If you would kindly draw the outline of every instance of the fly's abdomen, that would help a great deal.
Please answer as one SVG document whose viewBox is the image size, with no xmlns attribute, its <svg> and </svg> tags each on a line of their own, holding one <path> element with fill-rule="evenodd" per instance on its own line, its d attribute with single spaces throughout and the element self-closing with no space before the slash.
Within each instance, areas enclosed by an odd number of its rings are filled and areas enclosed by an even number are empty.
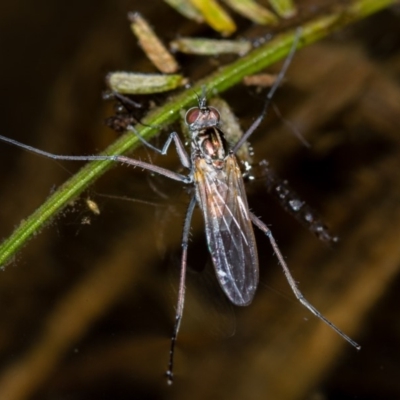
<svg viewBox="0 0 400 400">
<path fill-rule="evenodd" d="M 250 304 L 254 296 L 258 282 L 258 262 L 256 245 L 241 174 L 234 156 L 228 156 L 223 162 L 222 168 L 217 168 L 200 157 L 194 160 L 195 169 L 194 174 L 198 201 L 203 213 L 206 229 L 207 241 L 218 280 L 224 292 L 233 304 L 242 306 Z"/>
</svg>

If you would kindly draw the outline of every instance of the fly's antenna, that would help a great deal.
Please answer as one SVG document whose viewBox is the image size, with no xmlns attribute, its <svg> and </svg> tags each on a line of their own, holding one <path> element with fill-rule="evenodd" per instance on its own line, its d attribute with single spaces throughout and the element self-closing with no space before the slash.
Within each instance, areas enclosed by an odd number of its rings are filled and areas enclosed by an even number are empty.
<svg viewBox="0 0 400 400">
<path fill-rule="evenodd" d="M 208 106 L 206 106 L 207 98 L 207 89 L 206 85 L 203 85 L 202 87 L 202 91 L 201 98 L 199 100 L 199 107 L 200 109 L 204 109 Z"/>
<path fill-rule="evenodd" d="M 200 108 L 201 108 L 202 104 L 202 99 L 198 94 L 197 92 L 193 90 L 193 91 L 195 95 Z"/>
</svg>

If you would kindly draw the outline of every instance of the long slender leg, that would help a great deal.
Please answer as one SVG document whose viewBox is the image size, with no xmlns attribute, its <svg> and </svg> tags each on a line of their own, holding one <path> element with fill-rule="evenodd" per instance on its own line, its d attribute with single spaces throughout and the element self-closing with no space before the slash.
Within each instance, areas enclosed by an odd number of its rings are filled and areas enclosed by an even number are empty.
<svg viewBox="0 0 400 400">
<path fill-rule="evenodd" d="M 271 230 L 258 218 L 254 214 L 250 213 L 250 217 L 253 223 L 262 231 L 266 234 L 269 239 L 274 252 L 277 257 L 282 268 L 286 278 L 293 292 L 298 300 L 311 312 L 317 317 L 324 322 L 331 328 L 358 350 L 360 350 L 361 346 L 345 334 L 331 322 L 327 319 L 312 305 L 305 299 L 303 295 L 298 288 L 297 284 L 292 276 L 288 267 L 272 234 Z"/>
<path fill-rule="evenodd" d="M 249 138 L 259 126 L 264 118 L 267 112 L 270 103 L 275 92 L 282 81 L 291 62 L 293 58 L 300 38 L 301 31 L 302 30 L 298 29 L 290 51 L 276 80 L 274 84 L 269 91 L 266 98 L 262 112 L 245 133 L 242 137 L 233 148 L 232 151 L 235 155 L 238 150 Z"/>
<path fill-rule="evenodd" d="M 133 132 L 143 144 L 154 151 L 155 151 L 162 155 L 166 154 L 170 145 L 172 141 L 174 141 L 177 153 L 183 166 L 189 169 L 190 167 L 190 159 L 188 153 L 187 153 L 183 144 L 178 134 L 175 132 L 170 133 L 170 134 L 162 149 L 160 149 L 154 146 L 146 140 L 135 130 L 131 125 L 127 127 L 128 130 Z"/>
<path fill-rule="evenodd" d="M 178 299 L 176 311 L 175 322 L 173 333 L 171 339 L 170 351 L 169 358 L 168 368 L 166 374 L 169 386 L 173 383 L 173 371 L 174 353 L 177 337 L 179 330 L 182 317 L 185 297 L 185 284 L 187 264 L 187 253 L 189 238 L 191 220 L 196 202 L 195 196 L 193 196 L 191 200 L 186 214 L 183 232 L 182 241 L 182 254 L 181 261 L 180 282 L 179 286 Z"/>
<path fill-rule="evenodd" d="M 171 179 L 185 183 L 192 183 L 192 175 L 188 176 L 176 173 L 167 169 L 151 164 L 120 155 L 97 155 L 81 156 L 59 155 L 47 152 L 0 135 L 0 140 L 25 149 L 32 152 L 52 159 L 59 160 L 82 161 L 103 161 L 108 160 L 145 169 L 167 177 Z"/>
</svg>

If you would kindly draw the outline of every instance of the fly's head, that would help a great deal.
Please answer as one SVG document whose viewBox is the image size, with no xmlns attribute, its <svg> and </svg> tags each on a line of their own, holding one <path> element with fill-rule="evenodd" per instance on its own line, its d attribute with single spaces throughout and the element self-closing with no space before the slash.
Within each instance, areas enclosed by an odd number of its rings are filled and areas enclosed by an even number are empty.
<svg viewBox="0 0 400 400">
<path fill-rule="evenodd" d="M 220 120 L 220 113 L 216 108 L 206 106 L 205 99 L 200 101 L 198 107 L 194 107 L 188 110 L 185 117 L 185 121 L 189 128 L 192 139 L 192 148 L 195 154 L 205 159 L 208 164 L 211 164 L 220 170 L 223 166 L 226 153 L 226 142 L 223 133 L 217 128 Z"/>
<path fill-rule="evenodd" d="M 205 101 L 200 101 L 199 106 L 191 108 L 186 112 L 185 119 L 186 124 L 187 124 L 192 135 L 196 134 L 196 131 L 201 131 L 211 127 L 217 127 L 220 120 L 220 116 L 219 111 L 215 108 L 206 106 Z"/>
</svg>

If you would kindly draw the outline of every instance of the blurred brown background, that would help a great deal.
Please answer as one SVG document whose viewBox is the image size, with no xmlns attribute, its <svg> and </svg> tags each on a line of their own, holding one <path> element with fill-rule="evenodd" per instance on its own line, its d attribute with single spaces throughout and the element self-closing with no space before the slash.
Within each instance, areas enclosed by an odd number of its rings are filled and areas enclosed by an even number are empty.
<svg viewBox="0 0 400 400">
<path fill-rule="evenodd" d="M 208 261 L 201 216 L 195 216 L 189 259 L 188 295 L 176 353 L 176 383 L 168 388 L 162 375 L 166 368 L 176 300 L 181 233 L 188 196 L 179 184 L 122 166 L 111 171 L 30 242 L 0 276 L 0 400 L 163 399 L 319 399 L 400 399 L 400 324 L 398 319 L 400 250 L 400 83 L 400 9 L 390 9 L 341 31 L 322 42 L 298 52 L 275 101 L 285 119 L 297 127 L 312 146 L 307 150 L 273 112 L 252 138 L 256 162 L 265 158 L 321 215 L 341 241 L 329 249 L 278 207 L 266 192 L 262 180 L 250 188 L 249 202 L 254 212 L 270 225 L 292 272 L 306 297 L 326 316 L 363 346 L 359 353 L 309 313 L 294 299 L 265 237 L 257 234 L 262 281 L 253 305 L 242 309 L 229 306 L 217 288 L 208 267 L 199 272 Z M 140 10 L 166 42 L 179 34 L 218 37 L 208 29 L 187 21 L 162 2 L 112 1 L 29 2 L 25 0 L 0 4 L 1 134 L 58 154 L 92 154 L 103 149 L 118 135 L 104 125 L 105 118 L 113 114 L 112 105 L 101 100 L 105 73 L 114 70 L 154 71 L 131 35 L 126 17 L 128 11 Z M 0 142 L 0 238 L 4 238 L 79 167 L 78 163 L 55 163 Z M 262 96 L 240 86 L 225 95 L 245 128 L 262 108 Z M 227 60 L 180 56 L 179 60 L 186 76 L 198 76 Z M 298 1 L 300 17 L 306 20 L 336 5 L 334 1 Z M 254 38 L 271 31 L 255 27 L 238 17 L 239 34 Z M 176 170 L 179 166 L 173 150 L 170 157 L 152 157 L 151 161 Z M 97 217 L 87 206 L 87 198 L 97 202 L 101 212 Z M 135 203 L 103 197 L 102 193 L 129 197 Z M 149 160 L 148 152 L 139 149 L 133 156 Z M 296 25 L 296 18 L 285 25 Z"/>
</svg>

